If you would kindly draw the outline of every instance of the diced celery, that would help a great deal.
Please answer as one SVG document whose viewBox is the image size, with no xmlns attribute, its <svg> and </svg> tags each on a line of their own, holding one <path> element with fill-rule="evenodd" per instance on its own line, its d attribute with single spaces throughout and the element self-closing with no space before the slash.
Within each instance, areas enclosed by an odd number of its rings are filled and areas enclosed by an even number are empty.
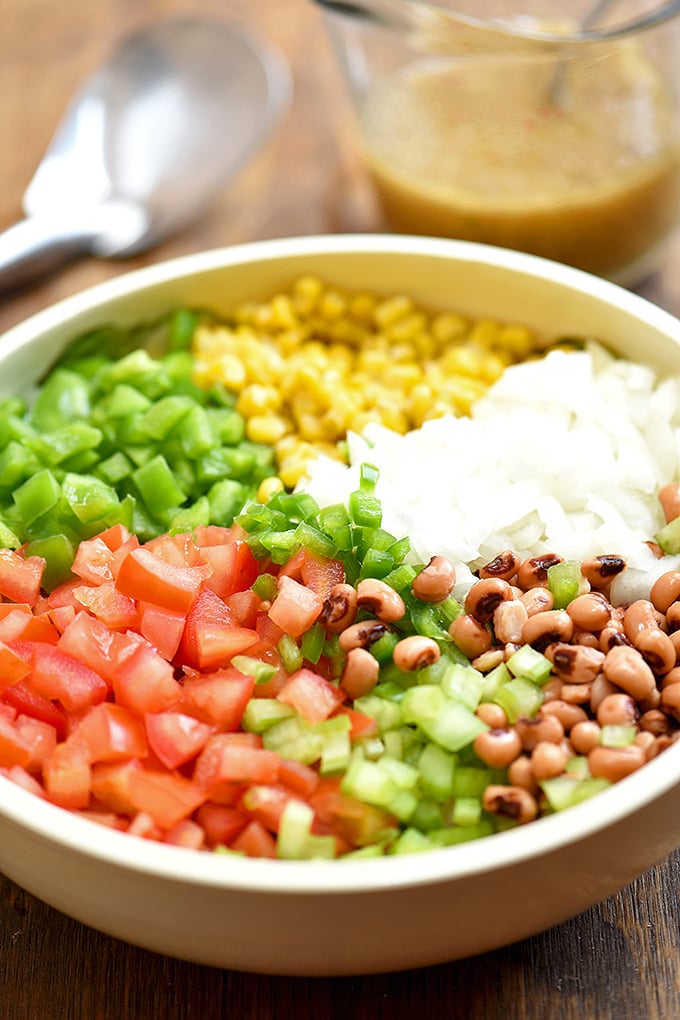
<svg viewBox="0 0 680 1020">
<path fill-rule="evenodd" d="M 431 839 L 426 835 L 414 827 L 410 827 L 403 831 L 392 847 L 391 852 L 396 855 L 415 853 L 431 850 L 433 846 Z"/>
<path fill-rule="evenodd" d="M 447 699 L 440 686 L 432 684 L 425 684 L 409 688 L 404 694 L 401 703 L 401 710 L 403 721 L 407 723 L 415 723 L 423 728 L 426 721 L 433 719 L 442 714 L 447 706 Z"/>
<path fill-rule="evenodd" d="M 387 809 L 397 796 L 399 788 L 388 772 L 380 768 L 379 764 L 366 760 L 362 757 L 353 756 L 341 781 L 341 788 L 343 792 L 374 805 Z"/>
<path fill-rule="evenodd" d="M 401 726 L 402 722 L 402 710 L 400 705 L 388 700 L 382 699 L 374 693 L 354 700 L 354 708 L 376 720 L 380 732 L 382 733 Z"/>
<path fill-rule="evenodd" d="M 481 698 L 484 682 L 483 674 L 470 665 L 468 666 L 456 663 L 448 663 L 448 667 L 442 677 L 441 686 L 447 697 L 460 702 L 473 711 L 478 707 Z"/>
<path fill-rule="evenodd" d="M 274 698 L 252 698 L 247 704 L 243 714 L 242 721 L 243 728 L 250 732 L 262 734 L 276 724 L 295 715 L 294 708 Z"/>
<path fill-rule="evenodd" d="M 402 822 L 410 822 L 418 805 L 418 798 L 414 792 L 407 790 L 399 789 L 395 796 L 385 806 L 389 812 Z"/>
<path fill-rule="evenodd" d="M 419 774 L 418 770 L 397 758 L 385 753 L 380 760 L 379 767 L 385 771 L 393 780 L 399 789 L 413 789 L 417 786 L 419 778 Z"/>
<path fill-rule="evenodd" d="M 316 724 L 313 728 L 319 739 L 321 752 L 320 771 L 321 775 L 325 776 L 339 773 L 347 768 L 352 750 L 350 736 L 350 730 L 351 724 L 348 716 L 340 715 Z"/>
<path fill-rule="evenodd" d="M 292 799 L 287 802 L 281 816 L 276 845 L 277 857 L 282 859 L 299 860 L 319 858 L 324 859 L 331 859 L 335 857 L 335 839 L 332 835 L 320 836 L 312 834 L 311 827 L 314 820 L 314 810 L 300 800 Z"/>
<path fill-rule="evenodd" d="M 551 673 L 552 665 L 546 657 L 527 644 L 523 646 L 511 655 L 506 664 L 510 672 L 516 677 L 523 677 L 531 681 L 535 684 L 541 684 L 547 681 Z"/>
<path fill-rule="evenodd" d="M 452 793 L 455 799 L 481 799 L 484 791 L 492 780 L 493 773 L 489 768 L 458 766 L 454 772 Z"/>
<path fill-rule="evenodd" d="M 535 715 L 543 701 L 543 694 L 541 688 L 531 681 L 520 675 L 499 687 L 493 699 L 495 703 L 505 710 L 509 723 L 513 724 L 521 717 L 531 717 Z"/>
<path fill-rule="evenodd" d="M 494 822 L 483 820 L 476 825 L 464 826 L 452 826 L 430 833 L 430 839 L 432 847 L 445 847 L 471 841 L 491 835 L 494 831 Z"/>
<path fill-rule="evenodd" d="M 564 775 L 544 780 L 539 784 L 545 795 L 552 810 L 560 811 L 573 806 L 608 788 L 611 784 L 609 780 L 602 778 L 587 778 L 581 779 Z"/>
<path fill-rule="evenodd" d="M 574 560 L 565 560 L 547 568 L 547 586 L 553 597 L 555 609 L 564 609 L 575 598 L 579 595 L 582 589 L 583 579 L 580 561 Z"/>
<path fill-rule="evenodd" d="M 430 832 L 441 828 L 443 824 L 443 819 L 441 807 L 434 799 L 427 797 L 421 797 L 409 820 L 412 826 L 424 832 Z"/>
<path fill-rule="evenodd" d="M 296 714 L 279 722 L 264 731 L 262 735 L 264 747 L 278 752 L 284 758 L 301 762 L 305 764 L 311 764 L 317 761 L 321 755 L 321 738 L 311 725 Z"/>
<path fill-rule="evenodd" d="M 277 647 L 285 669 L 288 674 L 292 674 L 302 667 L 303 657 L 300 649 L 294 639 L 290 635 L 284 634 L 279 641 Z"/>
<path fill-rule="evenodd" d="M 670 555 L 675 555 L 680 553 L 680 517 L 676 517 L 659 530 L 654 536 L 654 540 L 665 554 Z"/>
<path fill-rule="evenodd" d="M 256 684 L 268 683 L 276 673 L 276 667 L 257 658 L 244 655 L 237 655 L 232 658 L 231 663 L 240 673 L 254 677 Z"/>
<path fill-rule="evenodd" d="M 454 774 L 456 766 L 456 757 L 436 744 L 432 743 L 425 745 L 418 759 L 418 768 L 420 772 L 420 780 L 422 791 L 440 802 L 445 802 L 452 796 L 454 787 Z"/>
<path fill-rule="evenodd" d="M 430 739 L 435 741 L 448 751 L 458 751 L 470 744 L 482 733 L 490 728 L 473 712 L 461 703 L 447 700 L 441 713 L 433 718 L 423 720 L 421 727 Z"/>
<path fill-rule="evenodd" d="M 391 661 L 394 649 L 399 640 L 399 635 L 392 631 L 388 631 L 369 647 L 369 651 L 382 665 Z"/>
<path fill-rule="evenodd" d="M 452 819 L 454 825 L 459 826 L 475 826 L 479 824 L 482 816 L 482 803 L 480 799 L 471 797 L 460 797 L 455 800 Z"/>
<path fill-rule="evenodd" d="M 512 679 L 512 675 L 504 662 L 503 662 L 483 676 L 480 702 L 488 702 L 493 700 L 500 686 Z"/>
<path fill-rule="evenodd" d="M 605 725 L 601 728 L 599 740 L 600 745 L 612 748 L 618 748 L 628 746 L 634 743 L 637 732 L 636 726 L 620 725 Z"/>
</svg>

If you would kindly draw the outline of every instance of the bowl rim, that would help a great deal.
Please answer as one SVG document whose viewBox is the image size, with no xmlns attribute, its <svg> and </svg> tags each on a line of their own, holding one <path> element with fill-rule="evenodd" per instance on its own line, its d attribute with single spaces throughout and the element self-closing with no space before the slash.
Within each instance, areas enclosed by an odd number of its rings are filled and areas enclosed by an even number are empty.
<svg viewBox="0 0 680 1020">
<path fill-rule="evenodd" d="M 632 774 L 590 800 L 527 825 L 462 844 L 421 853 L 372 858 L 328 861 L 259 860 L 203 852 L 153 842 L 110 829 L 42 800 L 0 775 L 0 826 L 3 820 L 63 849 L 152 878 L 227 891 L 289 895 L 367 893 L 460 880 L 492 870 L 501 870 L 569 846 L 620 822 L 669 793 L 680 781 L 680 742 Z M 582 271 L 532 255 L 471 242 L 416 236 L 377 234 L 339 234 L 265 240 L 182 256 L 122 274 L 64 299 L 10 328 L 0 339 L 0 364 L 10 352 L 83 314 L 158 285 L 241 264 L 327 254 L 421 256 L 474 263 L 512 270 L 581 292 L 620 309 L 670 335 L 680 345 L 680 321 L 665 310 L 615 284 Z"/>
</svg>

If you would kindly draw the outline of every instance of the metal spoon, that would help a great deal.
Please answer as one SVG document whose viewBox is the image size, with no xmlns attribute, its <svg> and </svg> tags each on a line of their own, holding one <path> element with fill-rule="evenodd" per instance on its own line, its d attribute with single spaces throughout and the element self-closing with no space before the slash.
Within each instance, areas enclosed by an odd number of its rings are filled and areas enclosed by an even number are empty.
<svg viewBox="0 0 680 1020">
<path fill-rule="evenodd" d="M 179 17 L 155 23 L 124 37 L 107 62 L 84 85 L 70 105 L 23 197 L 24 219 L 0 234 L 0 290 L 22 284 L 73 259 L 89 255 L 103 258 L 128 256 L 148 249 L 195 218 L 219 192 L 269 132 L 290 103 L 291 81 L 287 64 L 277 52 L 232 23 L 195 17 Z"/>
</svg>

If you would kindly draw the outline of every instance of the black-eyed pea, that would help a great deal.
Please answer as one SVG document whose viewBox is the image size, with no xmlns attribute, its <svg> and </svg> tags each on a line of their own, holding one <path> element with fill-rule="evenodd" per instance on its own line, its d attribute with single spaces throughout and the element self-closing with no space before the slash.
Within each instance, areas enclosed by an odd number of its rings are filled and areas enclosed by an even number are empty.
<svg viewBox="0 0 680 1020">
<path fill-rule="evenodd" d="M 504 768 L 517 758 L 521 752 L 522 748 L 520 739 L 515 729 L 493 729 L 485 731 L 478 735 L 474 742 L 474 751 L 481 760 L 491 768 Z"/>
<path fill-rule="evenodd" d="M 567 605 L 567 611 L 574 623 L 575 627 L 582 631 L 593 632 L 602 630 L 611 619 L 612 607 L 600 592 L 589 592 L 576 597 Z"/>
<path fill-rule="evenodd" d="M 680 601 L 676 601 L 670 606 L 666 612 L 666 622 L 670 632 L 673 632 L 680 629 Z"/>
<path fill-rule="evenodd" d="M 656 609 L 660 612 L 665 614 L 671 605 L 680 598 L 680 572 L 676 571 L 668 571 L 659 577 L 652 586 L 650 592 L 650 600 Z"/>
<path fill-rule="evenodd" d="M 554 699 L 543 703 L 539 710 L 539 715 L 554 715 L 559 719 L 563 726 L 566 733 L 570 732 L 573 726 L 588 719 L 587 712 L 579 705 L 567 703 L 562 699 Z"/>
<path fill-rule="evenodd" d="M 462 614 L 453 621 L 449 628 L 449 633 L 457 646 L 469 659 L 473 659 L 489 649 L 492 643 L 492 636 L 488 629 L 471 615 L 467 614 Z"/>
<path fill-rule="evenodd" d="M 570 756 L 561 745 L 548 742 L 539 742 L 531 753 L 531 765 L 533 774 L 537 782 L 558 776 L 563 772 Z"/>
<path fill-rule="evenodd" d="M 347 652 L 355 648 L 368 648 L 388 632 L 388 628 L 384 623 L 374 620 L 365 620 L 353 624 L 341 631 L 338 639 L 341 648 Z"/>
<path fill-rule="evenodd" d="M 482 799 L 483 809 L 489 813 L 512 819 L 520 824 L 524 824 L 534 820 L 538 813 L 538 805 L 534 796 L 522 787 L 490 784 L 485 790 Z"/>
<path fill-rule="evenodd" d="M 400 639 L 393 649 L 393 660 L 398 669 L 408 672 L 416 671 L 437 661 L 440 657 L 441 652 L 438 643 L 430 638 L 416 634 Z"/>
<path fill-rule="evenodd" d="M 357 586 L 356 593 L 357 607 L 368 610 L 384 623 L 391 623 L 402 619 L 405 613 L 405 603 L 397 591 L 380 579 L 374 578 L 363 578 Z"/>
<path fill-rule="evenodd" d="M 675 666 L 661 679 L 661 686 L 662 690 L 667 687 L 679 682 L 680 682 L 680 666 Z"/>
<path fill-rule="evenodd" d="M 358 647 L 350 650 L 347 654 L 340 680 L 340 684 L 352 700 L 362 697 L 370 693 L 378 682 L 380 666 L 375 657 L 366 649 Z"/>
<path fill-rule="evenodd" d="M 491 648 L 472 660 L 472 666 L 480 672 L 485 673 L 489 672 L 505 661 L 506 656 L 504 648 Z"/>
<path fill-rule="evenodd" d="M 676 483 L 668 483 L 659 490 L 658 497 L 666 522 L 669 523 L 680 515 L 680 484 Z"/>
<path fill-rule="evenodd" d="M 605 678 L 638 701 L 647 697 L 657 688 L 653 672 L 642 656 L 636 649 L 624 646 L 618 646 L 613 648 L 606 654 L 603 665 L 603 671 Z"/>
<path fill-rule="evenodd" d="M 483 702 L 478 705 L 475 714 L 484 722 L 493 729 L 505 729 L 508 724 L 507 716 L 505 711 L 501 706 L 491 702 Z"/>
<path fill-rule="evenodd" d="M 510 585 L 505 581 L 499 578 L 489 578 L 477 581 L 469 590 L 464 603 L 465 612 L 475 618 L 479 623 L 486 624 L 492 620 L 497 607 L 503 602 L 513 599 L 513 595 Z"/>
<path fill-rule="evenodd" d="M 484 566 L 479 571 L 479 579 L 498 578 L 509 582 L 513 579 L 517 572 L 520 561 L 519 557 L 511 550 L 505 550 Z"/>
<path fill-rule="evenodd" d="M 544 741 L 558 744 L 564 737 L 564 726 L 557 716 L 551 715 L 538 715 L 532 718 L 522 717 L 515 722 L 515 729 L 519 736 L 523 750 L 532 751 L 537 744 Z"/>
<path fill-rule="evenodd" d="M 544 704 L 555 699 L 561 699 L 563 684 L 562 680 L 556 676 L 552 675 L 549 679 L 541 688 L 543 694 Z"/>
<path fill-rule="evenodd" d="M 523 593 L 518 599 L 526 609 L 529 618 L 536 615 L 553 609 L 554 602 L 554 598 L 551 592 L 547 589 L 539 586 L 531 589 Z"/>
<path fill-rule="evenodd" d="M 643 713 L 640 718 L 639 723 L 642 731 L 651 733 L 655 737 L 668 734 L 672 731 L 672 727 L 667 715 L 662 711 L 658 709 L 652 709 Z"/>
<path fill-rule="evenodd" d="M 613 725 L 629 726 L 637 724 L 640 716 L 636 701 L 629 695 L 620 692 L 606 696 L 600 703 L 597 710 L 597 721 L 600 726 Z"/>
<path fill-rule="evenodd" d="M 576 646 L 568 643 L 559 643 L 554 648 L 552 661 L 559 677 L 565 682 L 573 684 L 592 683 L 601 671 L 606 655 L 598 649 L 580 645 Z"/>
<path fill-rule="evenodd" d="M 562 700 L 573 705 L 584 705 L 590 703 L 592 696 L 592 683 L 572 684 L 563 683 L 561 693 Z"/>
<path fill-rule="evenodd" d="M 528 618 L 526 608 L 516 597 L 498 605 L 493 614 L 493 626 L 496 639 L 503 644 L 510 643 L 522 643 L 522 629 Z"/>
<path fill-rule="evenodd" d="M 437 555 L 431 558 L 428 563 L 417 575 L 412 582 L 411 589 L 414 596 L 423 602 L 436 603 L 444 601 L 453 591 L 456 581 L 456 573 L 454 565 L 443 556 Z"/>
<path fill-rule="evenodd" d="M 539 788 L 534 777 L 530 757 L 526 754 L 522 754 L 511 763 L 508 767 L 508 778 L 511 785 L 520 787 L 526 790 L 533 795 L 538 794 Z"/>
<path fill-rule="evenodd" d="M 581 567 L 582 574 L 595 590 L 607 590 L 614 578 L 626 568 L 626 562 L 618 555 L 605 554 L 583 561 Z"/>
<path fill-rule="evenodd" d="M 658 675 L 665 674 L 676 665 L 676 654 L 675 647 L 670 637 L 659 628 L 650 628 L 640 632 L 633 641 L 634 646 L 641 654 L 654 673 Z"/>
<path fill-rule="evenodd" d="M 573 622 L 565 610 L 549 610 L 529 617 L 523 628 L 522 635 L 522 640 L 538 650 L 546 648 L 552 642 L 569 642 L 573 633 Z"/>
<path fill-rule="evenodd" d="M 625 611 L 623 621 L 625 635 L 634 645 L 641 632 L 651 628 L 656 630 L 660 625 L 660 615 L 649 600 L 639 599 L 630 604 Z"/>
<path fill-rule="evenodd" d="M 660 703 L 660 691 L 655 687 L 646 697 L 638 700 L 638 707 L 641 713 L 658 708 Z"/>
<path fill-rule="evenodd" d="M 588 754 L 588 765 L 592 776 L 598 778 L 605 778 L 615 783 L 640 768 L 647 761 L 644 749 L 634 743 L 627 746 L 614 748 L 599 746 L 593 748 Z"/>
<path fill-rule="evenodd" d="M 571 728 L 570 735 L 570 740 L 576 752 L 580 755 L 586 755 L 595 747 L 599 745 L 601 729 L 597 722 L 591 720 L 587 720 L 578 723 Z"/>
<path fill-rule="evenodd" d="M 593 682 L 591 690 L 590 705 L 590 709 L 593 714 L 596 714 L 600 703 L 606 697 L 612 694 L 620 693 L 620 689 L 615 685 L 605 678 L 604 674 L 600 672 Z"/>
<path fill-rule="evenodd" d="M 672 643 L 674 647 L 676 654 L 676 664 L 680 659 L 680 630 L 675 630 L 670 632 L 668 636 Z"/>
<path fill-rule="evenodd" d="M 319 618 L 325 629 L 331 633 L 339 633 L 354 623 L 357 610 L 357 594 L 355 589 L 352 585 L 345 583 L 339 583 L 333 586 L 325 600 Z"/>
<path fill-rule="evenodd" d="M 600 647 L 599 635 L 592 632 L 576 628 L 575 628 L 572 640 L 573 644 L 599 649 Z"/>
<path fill-rule="evenodd" d="M 533 557 L 527 558 L 520 563 L 517 573 L 518 585 L 525 591 L 535 587 L 546 586 L 548 577 L 548 569 L 563 561 L 563 557 L 553 553 L 546 553 Z"/>
<path fill-rule="evenodd" d="M 680 683 L 676 683 L 666 687 L 661 691 L 660 698 L 660 708 L 667 714 L 680 722 Z"/>
<path fill-rule="evenodd" d="M 623 645 L 632 646 L 632 644 L 626 636 L 621 622 L 612 620 L 601 631 L 599 637 L 599 644 L 600 650 L 606 654 L 610 649 L 618 645 Z"/>
<path fill-rule="evenodd" d="M 647 731 L 642 731 L 636 734 L 634 742 L 636 746 L 641 747 L 645 755 L 645 760 L 648 761 L 655 757 L 658 752 L 658 746 L 657 737 Z"/>
</svg>

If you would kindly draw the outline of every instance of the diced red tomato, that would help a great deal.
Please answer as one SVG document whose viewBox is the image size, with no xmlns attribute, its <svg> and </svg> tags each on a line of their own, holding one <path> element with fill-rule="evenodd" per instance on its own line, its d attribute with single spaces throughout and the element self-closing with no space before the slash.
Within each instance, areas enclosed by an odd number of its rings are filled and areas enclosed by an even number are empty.
<svg viewBox="0 0 680 1020">
<path fill-rule="evenodd" d="M 253 785 L 247 789 L 242 798 L 242 804 L 251 816 L 271 832 L 278 832 L 282 814 L 288 802 L 292 799 L 298 799 L 287 790 L 279 786 L 263 785 Z"/>
<path fill-rule="evenodd" d="M 87 807 L 90 799 L 91 773 L 88 749 L 76 739 L 58 744 L 46 759 L 43 765 L 43 777 L 48 798 L 55 803 L 67 808 L 76 809 Z"/>
<path fill-rule="evenodd" d="M 112 569 L 113 551 L 100 535 L 91 539 L 83 541 L 78 546 L 72 567 L 72 572 L 88 584 L 96 585 L 106 582 L 112 582 L 114 577 Z"/>
<path fill-rule="evenodd" d="M 24 768 L 18 765 L 14 765 L 9 767 L 0 767 L 0 773 L 8 779 L 28 792 L 42 799 L 47 799 L 44 788 L 39 781 Z"/>
<path fill-rule="evenodd" d="M 132 654 L 143 639 L 132 631 L 124 634 L 114 631 L 86 611 L 81 609 L 59 637 L 58 646 L 61 651 L 79 658 L 104 678 L 110 681 L 123 658 Z"/>
<path fill-rule="evenodd" d="M 71 606 L 77 610 L 81 610 L 81 606 L 75 598 L 73 594 L 74 589 L 82 585 L 82 579 L 74 578 L 76 579 L 70 579 L 53 589 L 46 599 L 46 608 L 49 610 L 59 608 L 66 606 Z"/>
<path fill-rule="evenodd" d="M 162 712 L 177 704 L 182 696 L 182 689 L 175 679 L 172 665 L 162 658 L 151 645 L 142 640 L 131 653 L 121 658 L 113 671 L 113 687 L 117 703 L 126 707 L 141 716 L 149 712 Z"/>
<path fill-rule="evenodd" d="M 205 585 L 223 598 L 231 594 L 248 590 L 259 574 L 259 566 L 247 542 L 231 540 L 228 544 L 203 546 L 200 550 L 201 560 L 211 567 L 211 575 L 206 578 Z"/>
<path fill-rule="evenodd" d="M 155 822 L 153 817 L 148 811 L 138 811 L 130 822 L 126 830 L 128 834 L 137 836 L 149 840 L 162 841 L 164 837 L 163 829 Z"/>
<path fill-rule="evenodd" d="M 294 793 L 306 799 L 317 789 L 320 779 L 318 772 L 305 764 L 291 760 L 281 760 L 279 768 L 279 781 Z"/>
<path fill-rule="evenodd" d="M 142 767 L 138 758 L 121 762 L 96 764 L 92 767 L 91 780 L 92 795 L 101 805 L 117 813 L 132 815 L 137 811 L 130 790 L 130 778 L 132 774 L 138 772 Z"/>
<path fill-rule="evenodd" d="M 323 598 L 290 577 L 284 576 L 279 579 L 278 592 L 269 610 L 269 616 L 284 632 L 295 638 L 300 637 L 317 619 L 323 607 Z"/>
<path fill-rule="evenodd" d="M 244 652 L 260 640 L 256 632 L 236 624 L 231 613 L 221 598 L 209 589 L 204 589 L 199 594 L 187 617 L 185 628 L 180 644 L 179 655 L 182 662 L 203 670 L 228 665 L 233 656 Z"/>
<path fill-rule="evenodd" d="M 52 753 L 57 744 L 57 733 L 54 726 L 26 715 L 18 715 L 16 722 L 16 726 L 19 732 L 30 748 L 30 757 L 25 766 L 28 772 L 40 771 L 46 758 Z"/>
<path fill-rule="evenodd" d="M 75 731 L 79 739 L 88 747 L 90 763 L 118 761 L 137 757 L 142 758 L 146 756 L 148 748 L 144 726 L 140 719 L 123 706 L 109 702 L 105 702 L 96 706 L 83 717 Z"/>
<path fill-rule="evenodd" d="M 132 802 L 138 810 L 148 812 L 157 824 L 164 829 L 170 829 L 183 819 L 189 816 L 207 799 L 205 791 L 196 784 L 180 775 L 169 773 L 162 773 L 141 768 L 130 773 L 129 780 L 129 791 Z"/>
<path fill-rule="evenodd" d="M 12 706 L 20 712 L 34 718 L 48 723 L 54 727 L 59 740 L 65 740 L 67 732 L 67 718 L 66 713 L 62 706 L 38 694 L 24 681 L 20 681 L 5 690 L 2 695 L 3 701 Z"/>
<path fill-rule="evenodd" d="M 40 593 L 41 583 L 46 561 L 41 557 L 31 556 L 27 558 L 12 550 L 0 547 L 0 594 L 17 603 L 27 603 L 32 606 L 36 601 Z"/>
<path fill-rule="evenodd" d="M 169 844 L 191 849 L 198 850 L 202 849 L 205 843 L 205 833 L 202 827 L 197 823 L 189 819 L 183 819 L 174 826 L 165 836 L 165 841 Z"/>
<path fill-rule="evenodd" d="M 183 684 L 181 703 L 182 710 L 198 718 L 227 732 L 238 729 L 246 706 L 252 695 L 254 684 L 254 678 L 243 674 L 234 668 L 230 668 L 187 679 Z"/>
<path fill-rule="evenodd" d="M 276 858 L 276 844 L 274 839 L 271 835 L 257 820 L 252 820 L 231 843 L 230 849 L 244 853 L 249 857 L 268 858 Z"/>
<path fill-rule="evenodd" d="M 341 705 L 332 712 L 333 716 L 340 715 L 345 715 L 349 718 L 351 726 L 350 731 L 350 740 L 356 740 L 366 737 L 375 736 L 378 732 L 378 726 L 377 722 L 374 718 L 345 705 Z"/>
<path fill-rule="evenodd" d="M 148 602 L 173 610 L 187 613 L 194 601 L 204 578 L 204 572 L 201 568 L 177 565 L 168 562 L 145 547 L 140 547 L 129 552 L 121 562 L 115 583 L 120 592 L 138 600 Z"/>
<path fill-rule="evenodd" d="M 5 613 L 0 619 L 0 640 L 4 642 L 11 642 L 23 639 L 25 633 L 30 623 L 33 618 L 30 612 L 26 612 L 22 609 L 18 609 Z"/>
<path fill-rule="evenodd" d="M 144 548 L 150 551 L 166 563 L 180 567 L 195 567 L 201 565 L 201 557 L 192 533 L 181 533 L 176 535 L 163 534 L 146 542 Z M 204 570 L 202 575 L 207 576 Z"/>
<path fill-rule="evenodd" d="M 151 643 L 162 656 L 169 661 L 174 660 L 184 630 L 186 618 L 184 614 L 147 603 L 139 603 L 140 622 L 139 627 L 140 632 L 144 638 Z"/>
<path fill-rule="evenodd" d="M 0 622 L 9 614 L 19 611 L 31 615 L 32 613 L 32 607 L 27 603 L 23 603 L 3 602 L 0 598 Z"/>
<path fill-rule="evenodd" d="M 0 715 L 0 765 L 5 766 L 19 765 L 25 768 L 31 759 L 31 744 L 22 734 L 15 721 L 12 721 Z"/>
<path fill-rule="evenodd" d="M 30 667 L 27 661 L 23 658 L 10 646 L 0 640 L 0 692 L 21 680 L 30 673 Z"/>
<path fill-rule="evenodd" d="M 60 636 L 73 621 L 76 615 L 76 611 L 75 607 L 69 605 L 54 608 L 47 611 L 49 616 Z"/>
<path fill-rule="evenodd" d="M 280 570 L 279 577 L 288 576 L 300 582 L 324 599 L 336 584 L 344 582 L 345 578 L 345 570 L 343 564 L 338 560 L 325 557 L 315 553 L 303 546 Z"/>
<path fill-rule="evenodd" d="M 303 668 L 292 675 L 277 696 L 279 700 L 292 706 L 301 715 L 310 722 L 315 723 L 328 718 L 342 702 L 345 697 L 344 692 L 310 669 Z"/>
<path fill-rule="evenodd" d="M 396 823 L 394 817 L 376 807 L 367 804 L 341 792 L 339 777 L 321 779 L 318 788 L 309 798 L 309 804 L 314 810 L 319 820 L 333 826 L 334 831 L 355 846 L 365 846 L 375 841 L 383 831 Z"/>
<path fill-rule="evenodd" d="M 103 531 L 97 537 L 104 542 L 111 551 L 115 552 L 122 546 L 127 543 L 133 542 L 138 544 L 138 539 L 128 531 L 128 530 L 123 524 L 119 523 L 114 525 Z"/>
<path fill-rule="evenodd" d="M 74 598 L 105 624 L 115 630 L 135 627 L 138 621 L 139 614 L 135 600 L 117 590 L 112 580 L 95 586 L 85 585 L 73 589 Z"/>
<path fill-rule="evenodd" d="M 97 673 L 77 658 L 49 645 L 34 643 L 29 684 L 39 694 L 45 698 L 59 700 L 67 711 L 77 711 L 103 701 L 108 691 L 108 685 Z"/>
<path fill-rule="evenodd" d="M 278 753 L 258 747 L 251 747 L 231 739 L 234 735 L 222 734 L 214 738 L 215 743 L 219 740 L 221 744 L 214 777 L 215 782 L 232 782 L 269 784 L 278 782 L 281 757 Z"/>
<path fill-rule="evenodd" d="M 163 712 L 159 713 L 147 713 L 144 720 L 149 744 L 160 761 L 169 769 L 175 769 L 194 758 L 201 750 L 210 736 L 214 733 L 214 727 L 191 716 L 178 712 Z"/>
<path fill-rule="evenodd" d="M 249 821 L 249 817 L 243 810 L 233 807 L 222 805 L 209 801 L 199 807 L 196 814 L 197 820 L 204 830 L 206 843 L 211 847 L 215 847 L 219 845 L 229 845 L 234 838 L 245 828 Z"/>
</svg>

